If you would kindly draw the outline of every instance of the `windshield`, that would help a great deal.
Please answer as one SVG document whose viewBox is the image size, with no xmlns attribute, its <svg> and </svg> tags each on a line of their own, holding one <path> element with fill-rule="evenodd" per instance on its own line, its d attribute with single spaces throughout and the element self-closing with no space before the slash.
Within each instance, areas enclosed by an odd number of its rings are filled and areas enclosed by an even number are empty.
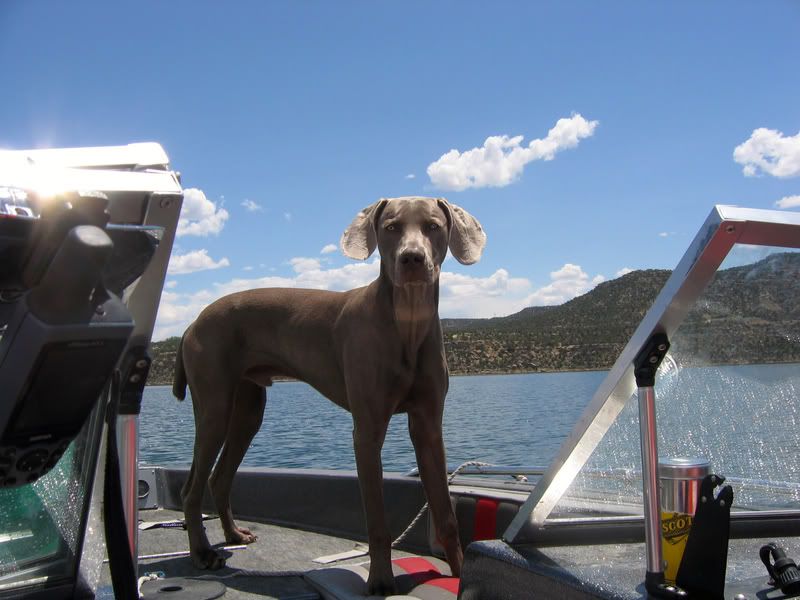
<svg viewBox="0 0 800 600">
<path fill-rule="evenodd" d="M 800 381 L 800 326 L 797 297 L 800 274 L 800 254 L 796 250 L 736 244 L 671 339 L 670 351 L 658 372 L 655 384 L 659 458 L 706 458 L 713 472 L 727 477 L 735 492 L 734 510 L 795 509 L 800 498 L 800 443 L 797 434 Z M 637 400 L 634 394 L 552 514 L 552 518 L 610 512 L 641 515 L 641 462 Z"/>
<path fill-rule="evenodd" d="M 0 590 L 11 588 L 18 584 L 46 581 L 49 586 L 75 577 L 82 548 L 88 511 L 88 495 L 92 488 L 102 423 L 102 411 L 98 405 L 74 441 L 70 444 L 57 464 L 51 471 L 33 483 L 25 486 L 0 489 Z"/>
</svg>

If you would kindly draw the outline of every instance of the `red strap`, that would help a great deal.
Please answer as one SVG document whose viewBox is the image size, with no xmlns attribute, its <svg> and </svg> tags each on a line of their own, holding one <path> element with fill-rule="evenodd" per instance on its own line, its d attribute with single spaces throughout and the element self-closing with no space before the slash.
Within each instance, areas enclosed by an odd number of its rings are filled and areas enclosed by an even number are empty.
<svg viewBox="0 0 800 600">
<path fill-rule="evenodd" d="M 455 577 L 442 577 L 427 581 L 424 585 L 429 585 L 438 587 L 448 591 L 455 595 L 458 595 L 460 579 Z"/>
<path fill-rule="evenodd" d="M 476 506 L 473 537 L 473 541 L 477 541 L 497 538 L 497 513 L 499 502 L 492 499 L 479 499 Z"/>
<path fill-rule="evenodd" d="M 393 564 L 405 571 L 417 584 L 426 583 L 436 577 L 441 575 L 439 570 L 432 562 L 420 557 L 408 557 L 392 560 Z"/>
</svg>

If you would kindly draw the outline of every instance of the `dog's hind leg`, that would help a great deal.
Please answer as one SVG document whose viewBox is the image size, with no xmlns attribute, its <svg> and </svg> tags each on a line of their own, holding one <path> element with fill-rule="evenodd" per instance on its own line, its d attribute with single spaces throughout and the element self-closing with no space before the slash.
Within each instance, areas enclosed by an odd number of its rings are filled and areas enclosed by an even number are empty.
<svg viewBox="0 0 800 600">
<path fill-rule="evenodd" d="M 198 389 L 192 387 L 191 392 L 195 415 L 195 439 L 193 460 L 188 479 L 182 491 L 183 506 L 191 556 L 194 565 L 200 569 L 219 569 L 225 565 L 225 559 L 210 546 L 202 520 L 202 502 L 212 468 L 226 437 L 228 423 L 232 410 L 233 394 L 221 389 L 214 393 L 211 386 L 205 385 L 201 396 Z"/>
<path fill-rule="evenodd" d="M 227 436 L 220 456 L 209 481 L 210 489 L 216 505 L 227 543 L 248 544 L 256 541 L 257 537 L 248 529 L 236 527 L 231 508 L 230 497 L 234 476 L 262 422 L 266 400 L 266 389 L 245 379 L 240 384 L 236 394 L 234 408 L 228 426 Z"/>
</svg>

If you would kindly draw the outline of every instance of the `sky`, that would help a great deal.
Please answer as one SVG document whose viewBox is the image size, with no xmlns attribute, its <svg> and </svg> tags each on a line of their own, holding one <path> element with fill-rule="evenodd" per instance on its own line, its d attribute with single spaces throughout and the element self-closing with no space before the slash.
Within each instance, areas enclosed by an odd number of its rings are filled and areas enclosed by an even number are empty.
<svg viewBox="0 0 800 600">
<path fill-rule="evenodd" d="M 153 140 L 163 145 L 185 188 L 184 207 L 153 339 L 179 335 L 204 306 L 226 293 L 255 287 L 292 286 L 343 290 L 369 283 L 379 272 L 375 256 L 361 262 L 345 258 L 337 247 L 341 234 L 359 210 L 384 197 L 415 195 L 444 197 L 476 216 L 489 238 L 481 262 L 465 267 L 449 257 L 442 268 L 440 314 L 444 317 L 489 317 L 510 314 L 527 306 L 560 304 L 632 269 L 673 268 L 716 203 L 797 212 L 800 202 L 800 3 L 792 1 L 754 2 L 423 2 L 414 0 L 374 2 L 204 2 L 200 1 L 74 2 L 3 0 L 0 4 L 0 66 L 5 90 L 0 96 L 0 149 L 119 145 Z"/>
</svg>

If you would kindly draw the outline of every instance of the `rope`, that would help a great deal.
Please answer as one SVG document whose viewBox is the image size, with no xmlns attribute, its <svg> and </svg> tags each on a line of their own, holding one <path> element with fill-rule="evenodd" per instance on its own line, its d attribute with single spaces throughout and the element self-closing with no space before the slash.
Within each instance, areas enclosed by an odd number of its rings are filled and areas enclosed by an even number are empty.
<svg viewBox="0 0 800 600">
<path fill-rule="evenodd" d="M 137 587 L 137 593 L 139 598 L 142 598 L 142 593 L 141 589 L 143 584 L 148 581 L 157 580 L 165 577 L 163 572 L 154 572 L 150 573 L 138 578 Z"/>
<path fill-rule="evenodd" d="M 278 571 L 250 570 L 251 569 L 240 569 L 224 575 L 211 575 L 191 576 L 190 578 L 199 580 L 212 579 L 216 580 L 237 577 L 304 577 L 305 571 L 294 570 Z"/>
<path fill-rule="evenodd" d="M 392 542 L 391 547 L 393 548 L 400 544 L 410 532 L 417 523 L 422 519 L 429 507 L 428 503 L 426 502 L 405 530 Z M 466 468 L 472 466 L 477 466 L 479 467 L 492 466 L 488 463 L 477 461 L 467 461 L 458 466 L 449 477 L 447 482 L 448 486 L 460 472 Z"/>
</svg>

